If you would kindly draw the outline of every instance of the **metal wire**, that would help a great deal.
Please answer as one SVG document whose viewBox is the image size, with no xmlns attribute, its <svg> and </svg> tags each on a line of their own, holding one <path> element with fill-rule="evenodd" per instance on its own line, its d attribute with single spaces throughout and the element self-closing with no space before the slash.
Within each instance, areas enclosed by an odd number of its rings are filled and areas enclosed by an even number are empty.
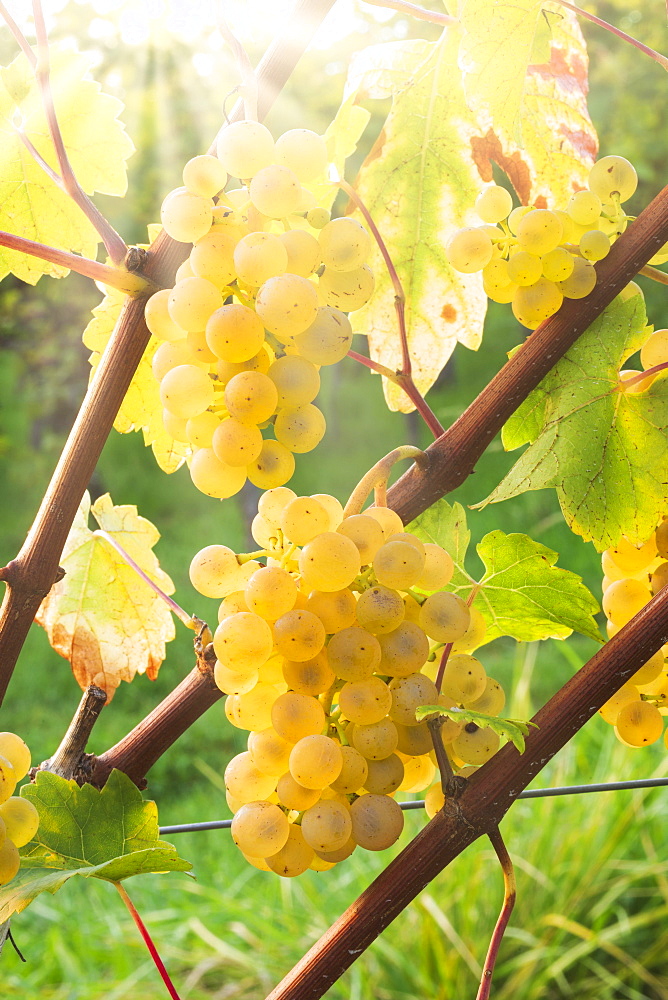
<svg viewBox="0 0 668 1000">
<path fill-rule="evenodd" d="M 527 799 L 608 791 L 615 791 L 668 786 L 668 776 L 667 778 L 645 779 L 603 783 L 532 789 L 520 793 L 516 798 Z M 231 820 L 213 821 L 160 827 L 159 831 L 160 835 L 169 835 L 180 833 L 219 829 L 228 829 L 231 825 Z M 414 800 L 398 803 L 403 810 L 424 809 L 424 800 Z"/>
</svg>

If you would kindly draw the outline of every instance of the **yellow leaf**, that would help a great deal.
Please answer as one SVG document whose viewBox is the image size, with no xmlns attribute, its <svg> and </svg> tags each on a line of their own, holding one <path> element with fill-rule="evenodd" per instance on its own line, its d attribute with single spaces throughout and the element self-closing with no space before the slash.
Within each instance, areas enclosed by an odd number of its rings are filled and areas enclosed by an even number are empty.
<svg viewBox="0 0 668 1000">
<path fill-rule="evenodd" d="M 82 689 L 93 683 L 105 690 L 110 699 L 121 680 L 131 681 L 137 672 L 154 679 L 165 656 L 165 643 L 174 637 L 175 631 L 171 613 L 163 601 L 105 539 L 95 535 L 87 525 L 91 512 L 100 528 L 111 534 L 147 575 L 167 594 L 173 593 L 174 586 L 169 576 L 161 570 L 152 549 L 160 536 L 154 525 L 138 514 L 135 506 L 114 506 L 108 494 L 99 498 L 92 507 L 87 493 L 83 499 L 66 544 L 61 560 L 66 576 L 52 588 L 40 608 L 36 620 L 46 631 L 52 647 L 70 662 L 75 677 Z"/>
</svg>

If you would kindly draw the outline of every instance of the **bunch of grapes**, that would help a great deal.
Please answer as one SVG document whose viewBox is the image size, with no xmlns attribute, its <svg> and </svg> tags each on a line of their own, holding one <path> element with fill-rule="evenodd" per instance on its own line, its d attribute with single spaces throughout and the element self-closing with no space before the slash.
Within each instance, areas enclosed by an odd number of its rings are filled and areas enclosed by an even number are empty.
<svg viewBox="0 0 668 1000">
<path fill-rule="evenodd" d="M 610 637 L 631 620 L 659 590 L 668 584 L 668 520 L 663 520 L 649 539 L 638 548 L 623 537 L 617 547 L 608 549 L 602 554 L 603 582 L 603 609 L 607 617 L 607 632 Z M 618 739 L 629 747 L 642 747 L 657 742 L 664 730 L 664 716 L 668 714 L 668 675 L 664 655 L 665 646 L 651 657 L 599 711 L 603 719 L 612 726 Z M 668 748 L 668 728 L 663 739 Z"/>
<path fill-rule="evenodd" d="M 505 701 L 503 691 L 471 652 L 484 641 L 485 625 L 481 615 L 445 588 L 453 574 L 453 562 L 446 550 L 406 532 L 397 513 L 385 507 L 370 507 L 363 513 L 344 517 L 340 502 L 330 495 L 299 496 L 285 486 L 263 493 L 251 531 L 261 550 L 245 561 L 224 545 L 210 545 L 196 554 L 189 569 L 193 584 L 203 595 L 222 598 L 214 640 L 216 684 L 227 694 L 225 712 L 232 725 L 250 732 L 246 751 L 233 758 L 224 772 L 234 841 L 252 865 L 290 877 L 311 868 L 322 872 L 350 855 L 356 846 L 379 851 L 395 843 L 403 828 L 403 813 L 393 795 L 421 791 L 431 784 L 437 771 L 428 723 L 415 720 L 417 707 L 434 704 L 497 715 Z M 441 735 L 455 770 L 485 762 L 498 749 L 498 736 L 489 730 L 445 719 Z M 439 692 L 434 684 L 444 648 L 450 649 Z"/>
<path fill-rule="evenodd" d="M 0 732 L 0 885 L 4 885 L 14 878 L 20 868 L 20 858 L 18 849 L 33 839 L 39 824 L 39 815 L 34 805 L 29 800 L 13 794 L 17 784 L 29 771 L 31 763 L 30 751 L 22 739 L 12 732 Z"/>
<path fill-rule="evenodd" d="M 495 185 L 486 188 L 476 200 L 476 210 L 485 225 L 460 229 L 451 236 L 446 247 L 447 258 L 456 270 L 466 273 L 482 271 L 484 291 L 493 302 L 512 303 L 513 313 L 520 323 L 532 330 L 559 310 L 564 298 L 579 299 L 589 295 L 596 283 L 595 263 L 607 256 L 611 245 L 625 229 L 629 220 L 621 206 L 637 189 L 637 173 L 631 163 L 621 156 L 611 155 L 596 161 L 588 175 L 588 188 L 573 194 L 564 210 L 551 210 L 526 206 L 512 207 L 512 197 L 505 188 Z M 663 248 L 649 263 L 661 263 L 668 259 L 668 246 Z"/>
<path fill-rule="evenodd" d="M 190 446 L 189 465 L 193 484 L 206 495 L 224 499 L 237 493 L 248 479 L 262 490 L 280 486 L 291 478 L 295 465 L 294 454 L 312 451 L 325 434 L 325 417 L 313 402 L 320 388 L 319 367 L 340 362 L 351 346 L 353 330 L 346 314 L 366 304 L 374 288 L 374 274 L 366 263 L 373 241 L 365 226 L 350 218 L 330 218 L 305 183 L 324 183 L 328 157 L 324 138 L 308 130 L 290 130 L 275 141 L 265 126 L 249 120 L 227 126 L 218 139 L 217 156 L 195 156 L 183 169 L 184 186 L 167 195 L 161 210 L 163 228 L 175 240 L 194 244 L 188 258 L 177 271 L 174 288 L 159 291 L 148 300 L 145 313 L 148 330 L 161 341 L 153 357 L 153 372 L 160 385 L 164 427 L 173 438 Z M 230 176 L 241 179 L 241 185 L 225 191 Z"/>
</svg>

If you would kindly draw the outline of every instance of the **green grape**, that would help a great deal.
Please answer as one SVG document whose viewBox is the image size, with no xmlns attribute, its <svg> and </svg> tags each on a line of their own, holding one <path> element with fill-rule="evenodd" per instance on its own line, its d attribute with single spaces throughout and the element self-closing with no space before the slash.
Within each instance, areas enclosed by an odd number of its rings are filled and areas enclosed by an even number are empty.
<svg viewBox="0 0 668 1000">
<path fill-rule="evenodd" d="M 320 618 L 328 635 L 338 632 L 351 626 L 355 623 L 357 614 L 357 603 L 354 595 L 347 587 L 339 591 L 331 592 L 312 591 L 309 595 L 305 607 Z"/>
<path fill-rule="evenodd" d="M 306 215 L 306 220 L 311 227 L 317 230 L 324 228 L 324 226 L 328 224 L 331 218 L 331 214 L 327 209 L 319 207 L 314 207 L 309 210 Z"/>
<path fill-rule="evenodd" d="M 220 461 L 212 449 L 208 448 L 199 448 L 193 456 L 190 465 L 190 473 L 193 484 L 203 493 L 218 499 L 225 499 L 234 495 L 241 490 L 246 480 L 246 470 L 242 467 L 235 467 Z"/>
<path fill-rule="evenodd" d="M 274 627 L 274 643 L 277 651 L 290 660 L 297 661 L 311 660 L 324 646 L 326 635 L 323 624 L 317 616 L 306 610 L 294 610 L 286 613 L 276 620 Z"/>
<path fill-rule="evenodd" d="M 154 376 L 159 383 L 168 372 L 179 365 L 190 364 L 196 365 L 208 373 L 208 366 L 198 361 L 192 349 L 186 339 L 184 330 L 184 337 L 176 341 L 163 343 L 156 349 L 151 365 Z"/>
<path fill-rule="evenodd" d="M 161 207 L 161 219 L 162 225 L 168 235 L 174 240 L 185 243 L 194 243 L 208 232 L 213 222 L 213 204 L 210 198 L 204 198 L 181 188 L 173 191 L 165 197 Z"/>
<path fill-rule="evenodd" d="M 229 466 L 236 467 L 246 466 L 257 459 L 261 451 L 263 442 L 262 435 L 257 425 L 245 423 L 231 417 L 220 422 L 213 433 L 211 445 L 216 456 L 221 462 Z"/>
<path fill-rule="evenodd" d="M 358 549 L 350 539 L 338 532 L 326 531 L 315 537 L 305 545 L 299 556 L 299 569 L 307 588 L 326 592 L 342 590 L 350 586 L 360 572 L 361 562 Z"/>
<path fill-rule="evenodd" d="M 316 851 L 330 852 L 338 850 L 344 846 L 350 838 L 352 832 L 351 811 L 338 801 L 328 800 L 322 800 L 303 812 L 301 828 L 306 842 Z"/>
<path fill-rule="evenodd" d="M 272 727 L 272 718 L 271 714 L 273 705 L 278 696 L 276 689 L 273 685 L 260 681 L 248 692 L 238 696 L 235 711 L 239 727 L 251 731 L 260 731 Z"/>
<path fill-rule="evenodd" d="M 308 181 L 325 173 L 328 161 L 327 145 L 323 137 L 308 129 L 294 129 L 286 132 L 276 140 L 275 155 L 276 162 L 294 171 L 302 182 Z"/>
<path fill-rule="evenodd" d="M 234 251 L 234 266 L 239 279 L 246 284 L 256 287 L 260 286 L 269 279 L 286 272 L 288 261 L 288 255 L 286 247 L 277 236 L 267 232 L 253 232 L 245 236 L 238 242 Z"/>
<path fill-rule="evenodd" d="M 421 756 L 433 750 L 433 743 L 430 731 L 426 722 L 413 726 L 404 726 L 403 724 L 394 722 L 397 732 L 397 751 L 409 756 Z"/>
<path fill-rule="evenodd" d="M 206 340 L 210 349 L 217 358 L 234 363 L 247 362 L 259 353 L 264 343 L 264 327 L 253 310 L 239 303 L 230 303 L 216 310 L 210 317 L 206 325 Z"/>
<path fill-rule="evenodd" d="M 635 747 L 647 746 L 655 742 L 661 737 L 663 730 L 663 717 L 656 705 L 649 702 L 638 700 L 627 704 L 621 708 L 617 716 L 615 731 L 619 738 L 628 745 Z"/>
<path fill-rule="evenodd" d="M 315 320 L 318 314 L 318 293 L 315 285 L 307 279 L 300 276 L 287 273 L 270 278 L 262 284 L 258 291 L 255 306 L 258 315 L 268 330 L 282 340 L 288 340 L 306 330 Z"/>
<path fill-rule="evenodd" d="M 265 440 L 258 458 L 247 467 L 248 480 L 259 489 L 266 490 L 281 486 L 289 480 L 294 473 L 295 461 L 293 454 L 277 441 Z"/>
<path fill-rule="evenodd" d="M 16 734 L 12 732 L 0 732 L 0 756 L 9 761 L 13 769 L 14 773 L 13 777 L 18 781 L 25 777 L 31 766 L 31 754 L 29 749 L 25 742 Z"/>
<path fill-rule="evenodd" d="M 289 688 L 300 693 L 313 696 L 325 693 L 336 680 L 336 676 L 329 665 L 325 648 L 314 657 L 305 661 L 297 661 L 283 660 L 283 676 Z"/>
<path fill-rule="evenodd" d="M 185 424 L 185 430 L 186 440 L 196 448 L 211 448 L 214 433 L 220 423 L 220 418 L 212 412 L 207 410 L 188 419 Z M 169 411 L 165 410 L 163 417 L 164 422 L 164 415 L 169 415 Z M 166 422 L 164 428 L 168 430 Z"/>
<path fill-rule="evenodd" d="M 290 356 L 286 355 L 273 362 L 268 371 L 269 376 L 277 387 L 279 408 L 284 407 L 298 408 L 312 402 L 319 392 L 320 386 L 320 376 L 317 368 L 313 363 L 300 356 Z"/>
<path fill-rule="evenodd" d="M 405 615 L 404 600 L 397 591 L 378 585 L 365 591 L 360 595 L 357 605 L 357 620 L 360 626 L 373 634 L 382 634 L 391 632 L 401 624 Z"/>
<path fill-rule="evenodd" d="M 343 508 L 339 500 L 335 497 L 328 494 L 315 494 L 311 497 L 318 500 L 328 512 L 329 518 L 329 530 L 333 531 L 337 529 L 343 519 Z"/>
<path fill-rule="evenodd" d="M 445 248 L 447 258 L 454 269 L 463 273 L 471 273 L 479 271 L 489 263 L 492 258 L 494 247 L 491 239 L 484 227 L 466 227 L 457 231 L 448 239 Z"/>
<path fill-rule="evenodd" d="M 265 620 L 272 622 L 293 609 L 297 598 L 297 584 L 293 577 L 282 568 L 275 566 L 267 566 L 259 569 L 252 575 L 247 584 L 244 592 L 244 596 L 250 611 L 261 616 Z"/>
<path fill-rule="evenodd" d="M 0 847 L 0 885 L 4 885 L 11 881 L 19 871 L 20 865 L 20 856 L 17 848 L 10 838 L 6 838 Z"/>
<path fill-rule="evenodd" d="M 625 202 L 632 196 L 636 189 L 638 181 L 637 174 L 632 164 L 623 157 L 615 155 L 608 155 L 597 161 L 593 166 L 589 174 L 588 183 L 590 190 L 600 198 L 602 202 L 607 202 L 616 195 L 621 203 Z"/>
<path fill-rule="evenodd" d="M 253 177 L 249 189 L 251 201 L 260 213 L 270 218 L 281 219 L 297 211 L 299 207 L 301 195 L 301 187 L 299 179 L 293 171 L 284 166 L 273 164 L 260 169 Z"/>
<path fill-rule="evenodd" d="M 276 787 L 276 777 L 262 773 L 253 763 L 249 752 L 245 751 L 232 758 L 226 767 L 224 775 L 226 788 L 235 799 L 242 804 L 250 803 L 258 800 L 265 799 L 273 793 Z"/>
<path fill-rule="evenodd" d="M 372 517 L 377 520 L 383 530 L 386 540 L 392 535 L 398 533 L 403 532 L 404 528 L 403 522 L 397 513 L 393 510 L 389 508 L 380 506 L 371 506 L 363 511 L 364 515 Z"/>
<path fill-rule="evenodd" d="M 454 563 L 449 553 L 436 543 L 425 543 L 424 547 L 425 557 L 425 564 L 421 574 L 415 584 L 418 589 L 430 592 L 440 589 L 449 583 L 454 572 Z"/>
<path fill-rule="evenodd" d="M 238 613 L 220 622 L 214 634 L 213 642 L 214 650 L 218 659 L 231 668 L 238 671 L 245 669 L 256 669 L 269 658 L 273 649 L 273 637 L 271 628 L 263 618 L 253 613 Z"/>
<path fill-rule="evenodd" d="M 542 259 L 536 254 L 521 250 L 512 255 L 508 262 L 508 272 L 511 282 L 523 286 L 533 285 L 541 276 L 542 272 Z"/>
<path fill-rule="evenodd" d="M 368 258 L 373 248 L 373 239 L 365 227 L 357 221 L 351 218 L 344 217 L 333 220 L 320 230 L 318 240 L 321 251 L 321 259 L 325 266 L 333 270 L 342 272 L 354 270 L 364 264 Z"/>
<path fill-rule="evenodd" d="M 300 454 L 307 453 L 313 450 L 320 442 L 324 436 L 326 428 L 326 420 L 321 410 L 311 402 L 299 407 L 283 407 L 278 410 L 274 424 L 274 432 L 278 441 L 291 451 Z"/>
<path fill-rule="evenodd" d="M 214 402 L 214 392 L 213 383 L 209 375 L 199 367 L 194 365 L 180 365 L 167 372 L 160 384 L 160 396 L 163 406 L 176 416 L 186 419 L 204 412 Z"/>
<path fill-rule="evenodd" d="M 624 579 L 612 583 L 607 589 L 603 596 L 602 603 L 603 610 L 607 617 L 616 625 L 621 627 L 629 622 L 645 605 L 651 599 L 650 589 L 640 581 L 632 579 Z"/>
<path fill-rule="evenodd" d="M 578 226 L 565 211 L 554 210 L 554 213 L 558 218 L 562 224 L 562 244 L 566 244 L 577 243 L 582 232 L 582 227 Z"/>
<path fill-rule="evenodd" d="M 377 722 L 369 724 L 355 724 L 352 734 L 352 745 L 368 760 L 380 760 L 389 756 L 397 749 L 398 739 L 398 732 L 395 724 L 390 718 L 384 718 Z"/>
<path fill-rule="evenodd" d="M 494 292 L 508 288 L 513 283 L 509 271 L 509 261 L 505 259 L 494 257 L 482 270 L 485 286 Z"/>
<path fill-rule="evenodd" d="M 279 238 L 286 249 L 288 256 L 286 271 L 307 278 L 314 272 L 321 262 L 321 255 L 320 246 L 317 240 L 312 234 L 300 229 L 293 229 L 281 234 Z"/>
<path fill-rule="evenodd" d="M 246 371 L 235 375 L 227 384 L 224 391 L 225 404 L 231 416 L 242 422 L 258 424 L 268 420 L 276 410 L 278 399 L 278 393 L 275 385 L 268 375 L 258 372 Z"/>
<path fill-rule="evenodd" d="M 404 770 L 404 776 L 399 786 L 399 790 L 408 793 L 420 792 L 427 788 L 433 780 L 437 769 L 428 755 L 413 757 L 400 755 Z"/>
<path fill-rule="evenodd" d="M 655 330 L 646 342 L 641 349 L 640 356 L 642 367 L 646 370 L 660 364 L 668 363 L 668 329 Z"/>
<path fill-rule="evenodd" d="M 303 546 L 325 530 L 326 530 L 329 522 L 328 514 L 324 507 L 317 499 L 310 497 L 296 497 L 288 502 L 282 512 L 280 520 L 280 527 L 286 537 L 296 545 Z"/>
<path fill-rule="evenodd" d="M 445 798 L 441 784 L 437 781 L 427 792 L 425 796 L 425 810 L 428 817 L 432 820 L 436 814 L 444 806 Z"/>
<path fill-rule="evenodd" d="M 404 621 L 390 633 L 381 634 L 378 638 L 381 648 L 381 660 L 379 671 L 392 677 L 405 676 L 420 670 L 429 655 L 429 642 L 422 628 L 415 623 Z"/>
<path fill-rule="evenodd" d="M 615 547 L 611 547 L 603 554 L 608 556 L 617 568 L 627 575 L 633 575 L 638 572 L 647 570 L 650 565 L 656 558 L 658 552 L 663 555 L 658 546 L 660 527 L 656 534 L 652 534 L 649 539 L 640 546 L 635 545 L 623 536 Z M 610 575 L 609 569 L 604 566 L 606 574 Z"/>
<path fill-rule="evenodd" d="M 482 729 L 473 723 L 467 723 L 461 733 L 451 744 L 453 753 L 466 764 L 481 765 L 491 758 L 499 748 L 500 737 L 489 728 Z"/>
<path fill-rule="evenodd" d="M 378 677 L 372 676 L 363 680 L 346 682 L 339 693 L 339 704 L 341 711 L 346 718 L 352 722 L 367 725 L 379 722 L 387 716 L 392 705 L 392 695 L 387 684 Z"/>
<path fill-rule="evenodd" d="M 278 696 L 271 707 L 271 724 L 277 733 L 286 740 L 294 744 L 304 737 L 321 733 L 325 723 L 325 715 L 323 707 L 316 698 L 293 691 L 289 691 Z"/>
<path fill-rule="evenodd" d="M 478 659 L 469 654 L 451 654 L 446 664 L 442 681 L 441 692 L 447 702 L 460 704 L 473 701 L 482 696 L 485 690 L 487 678 L 484 667 Z"/>
<path fill-rule="evenodd" d="M 392 705 L 389 714 L 394 721 L 406 726 L 415 726 L 419 724 L 414 713 L 418 707 L 437 703 L 439 693 L 433 681 L 423 674 L 417 672 L 406 676 L 394 678 L 390 683 L 389 688 L 392 695 Z"/>
<path fill-rule="evenodd" d="M 217 687 L 224 693 L 230 695 L 244 695 L 253 690 L 259 681 L 259 673 L 257 669 L 249 667 L 236 670 L 217 660 L 214 667 L 214 680 Z"/>
<path fill-rule="evenodd" d="M 563 281 L 570 277 L 574 268 L 574 258 L 564 247 L 557 247 L 541 257 L 542 276 L 549 281 L 554 282 Z"/>
<path fill-rule="evenodd" d="M 597 229 L 592 229 L 582 235 L 579 242 L 579 248 L 581 253 L 584 258 L 592 262 L 596 262 L 605 258 L 609 252 L 611 244 L 610 240 L 606 234 Z"/>
<path fill-rule="evenodd" d="M 269 869 L 282 877 L 296 877 L 308 870 L 316 856 L 312 847 L 306 842 L 300 826 L 296 824 L 290 824 L 288 838 L 284 846 L 276 853 L 266 858 L 266 863 Z"/>
<path fill-rule="evenodd" d="M 235 552 L 226 546 L 214 544 L 206 547 L 197 552 L 191 562 L 189 570 L 190 581 L 195 589 L 203 596 L 217 598 L 224 597 L 235 589 L 236 579 L 240 568 Z M 0 754 L 2 752 L 0 735 Z"/>
<path fill-rule="evenodd" d="M 341 772 L 343 764 L 343 757 L 340 745 L 334 740 L 327 736 L 317 734 L 304 737 L 295 744 L 290 753 L 289 762 L 289 770 L 296 782 L 307 789 L 322 789 L 337 779 Z"/>
<path fill-rule="evenodd" d="M 146 302 L 144 314 L 147 327 L 152 334 L 163 341 L 178 341 L 185 337 L 186 331 L 177 325 L 169 315 L 168 304 L 171 289 L 161 289 L 153 294 Z"/>
<path fill-rule="evenodd" d="M 517 237 L 521 249 L 540 256 L 554 249 L 561 243 L 563 236 L 563 227 L 560 219 L 553 212 L 543 209 L 534 209 L 521 219 L 517 227 Z"/>
<path fill-rule="evenodd" d="M 377 551 L 373 560 L 373 568 L 376 578 L 380 584 L 395 590 L 406 590 L 413 586 L 423 571 L 426 557 L 408 542 L 388 539 Z"/>
<path fill-rule="evenodd" d="M 191 251 L 189 259 L 193 275 L 207 280 L 222 290 L 237 278 L 234 260 L 234 250 L 238 240 L 232 235 L 226 232 L 212 231 L 207 234 L 197 242 Z"/>
<path fill-rule="evenodd" d="M 359 551 L 362 565 L 370 565 L 378 550 L 384 543 L 385 539 L 384 533 L 378 521 L 366 514 L 348 516 L 342 520 L 337 529 L 338 532 L 347 536 L 354 542 Z"/>
<path fill-rule="evenodd" d="M 368 760 L 368 775 L 363 787 L 367 792 L 380 795 L 390 795 L 400 787 L 404 777 L 404 765 L 398 755 L 394 753 L 382 760 Z"/>
<path fill-rule="evenodd" d="M 464 701 L 465 708 L 484 714 L 495 716 L 500 714 L 504 707 L 505 703 L 505 694 L 499 682 L 493 678 L 487 676 L 485 689 L 481 695 L 472 701 Z"/>
<path fill-rule="evenodd" d="M 268 129 L 260 123 L 252 121 L 240 121 L 226 126 L 219 134 L 216 141 L 216 150 L 218 158 L 227 172 L 234 177 L 247 178 L 254 176 L 258 171 L 272 162 L 274 155 L 274 141 Z"/>
<path fill-rule="evenodd" d="M 512 300 L 513 314 L 521 324 L 532 330 L 557 312 L 563 301 L 564 294 L 561 289 L 564 283 L 556 284 L 540 276 L 537 281 L 527 287 L 519 287 Z"/>
<path fill-rule="evenodd" d="M 369 301 L 373 293 L 375 286 L 374 272 L 366 264 L 349 271 L 338 271 L 326 267 L 319 278 L 319 290 L 326 305 L 345 312 L 350 312 L 359 309 Z"/>
<path fill-rule="evenodd" d="M 233 818 L 231 828 L 232 838 L 243 853 L 255 857 L 265 857 L 274 854 L 284 846 L 289 836 L 290 824 L 284 812 L 276 804 L 262 801 L 247 801 L 238 811 Z"/>
<path fill-rule="evenodd" d="M 601 199 L 593 192 L 589 190 L 581 190 L 572 195 L 568 203 L 566 211 L 573 222 L 580 226 L 590 227 L 596 224 L 601 213 L 602 205 Z"/>
<path fill-rule="evenodd" d="M 227 172 L 217 157 L 207 154 L 192 157 L 185 165 L 183 169 L 183 184 L 192 194 L 211 199 L 225 187 L 228 179 Z"/>
<path fill-rule="evenodd" d="M 33 839 L 38 829 L 40 820 L 38 811 L 30 800 L 17 796 L 13 796 L 0 805 L 0 821 L 4 822 L 6 837 L 18 848 L 25 846 Z"/>
<path fill-rule="evenodd" d="M 379 665 L 381 658 L 381 648 L 378 639 L 372 634 L 357 626 L 351 626 L 333 634 L 327 648 L 328 659 L 330 666 L 337 676 L 347 681 L 359 681 L 370 677 Z"/>
<path fill-rule="evenodd" d="M 518 231 L 519 224 L 524 217 L 534 210 L 529 206 L 525 206 L 521 205 L 512 210 L 508 218 L 508 226 L 512 234 L 516 236 Z"/>
<path fill-rule="evenodd" d="M 352 343 L 353 333 L 349 319 L 343 312 L 330 306 L 319 308 L 315 319 L 307 329 L 296 335 L 294 342 L 299 355 L 313 364 L 326 366 L 337 363 L 347 355 Z"/>
<path fill-rule="evenodd" d="M 628 681 L 600 708 L 599 713 L 607 724 L 615 726 L 621 708 L 633 702 L 637 702 L 640 700 L 637 688 L 632 682 Z"/>
<path fill-rule="evenodd" d="M 403 813 L 398 803 L 387 795 L 378 795 L 369 793 L 361 796 L 353 802 L 350 812 L 352 824 L 352 837 L 365 850 L 376 851 L 383 850 L 391 846 L 397 841 L 403 830 L 404 822 Z"/>
<path fill-rule="evenodd" d="M 456 641 L 464 636 L 471 622 L 471 616 L 468 607 L 457 595 L 447 592 L 438 592 L 428 597 L 420 609 L 420 624 L 425 633 L 432 639 L 438 642 L 450 643 Z"/>
<path fill-rule="evenodd" d="M 512 196 L 505 188 L 494 184 L 484 190 L 477 198 L 475 204 L 475 209 L 479 217 L 486 223 L 497 223 L 507 218 L 512 210 Z"/>
<path fill-rule="evenodd" d="M 195 276 L 178 281 L 169 293 L 168 302 L 168 310 L 170 316 L 176 325 L 187 331 L 197 331 L 205 329 L 208 321 L 213 312 L 223 305 L 223 298 L 220 290 L 216 285 L 204 278 Z"/>
<path fill-rule="evenodd" d="M 488 298 L 497 303 L 506 304 L 511 302 L 519 286 L 516 283 L 512 282 L 502 287 L 491 285 L 483 274 L 483 289 Z M 502 263 L 508 263 L 503 260 Z"/>
</svg>

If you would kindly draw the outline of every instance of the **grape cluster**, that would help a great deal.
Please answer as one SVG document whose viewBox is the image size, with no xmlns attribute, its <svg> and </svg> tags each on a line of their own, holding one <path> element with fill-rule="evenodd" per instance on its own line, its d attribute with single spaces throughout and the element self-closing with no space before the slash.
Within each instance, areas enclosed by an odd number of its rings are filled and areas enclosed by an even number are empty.
<svg viewBox="0 0 668 1000">
<path fill-rule="evenodd" d="M 226 127 L 218 139 L 217 156 L 195 156 L 183 169 L 184 186 L 167 195 L 161 210 L 163 228 L 173 239 L 194 244 L 188 258 L 177 271 L 174 288 L 157 291 L 147 302 L 145 313 L 148 330 L 161 341 L 153 357 L 153 372 L 160 385 L 164 427 L 175 440 L 190 445 L 189 466 L 194 485 L 207 495 L 222 499 L 236 494 L 248 479 L 262 490 L 280 486 L 292 478 L 296 454 L 313 450 L 325 434 L 325 417 L 313 402 L 320 388 L 319 367 L 340 362 L 351 346 L 353 330 L 346 314 L 366 304 L 374 288 L 374 275 L 366 263 L 373 241 L 365 226 L 350 218 L 331 219 L 304 182 L 324 182 L 328 156 L 324 138 L 308 130 L 289 130 L 275 142 L 268 130 L 258 122 L 242 121 Z M 241 179 L 242 186 L 225 190 L 230 175 Z"/>
<path fill-rule="evenodd" d="M 607 617 L 607 631 L 609 638 L 632 619 L 658 591 L 668 584 L 668 519 L 662 521 L 649 539 L 638 547 L 623 537 L 617 547 L 607 549 L 602 555 L 603 581 L 603 609 Z M 628 747 L 642 747 L 656 742 L 664 731 L 664 716 L 668 715 L 668 672 L 664 654 L 665 646 L 639 668 L 614 696 L 601 708 L 600 713 L 604 720 L 612 726 L 618 739 Z M 663 738 L 668 749 L 668 728 Z"/>
<path fill-rule="evenodd" d="M 471 651 L 482 643 L 486 625 L 480 614 L 444 588 L 453 576 L 453 562 L 446 550 L 406 532 L 397 513 L 385 507 L 370 507 L 363 513 L 344 517 L 340 502 L 330 495 L 298 496 L 285 486 L 263 493 L 251 531 L 261 550 L 245 561 L 224 545 L 210 545 L 195 555 L 189 571 L 193 584 L 203 595 L 222 598 L 213 646 L 217 658 L 214 674 L 217 685 L 227 694 L 225 713 L 233 726 L 249 731 L 247 750 L 232 759 L 224 772 L 234 840 L 251 865 L 291 877 L 311 868 L 322 872 L 350 855 L 357 845 L 379 851 L 395 843 L 403 828 L 403 813 L 393 796 L 398 791 L 412 793 L 428 788 L 437 773 L 428 723 L 416 721 L 416 708 L 428 704 L 470 708 L 494 716 L 504 707 L 504 692 Z M 485 762 L 498 749 L 498 737 L 488 729 L 445 719 L 442 738 L 455 770 Z M 435 682 L 443 648 L 452 643 L 439 694 Z"/>
<path fill-rule="evenodd" d="M 39 815 L 34 805 L 29 800 L 13 794 L 19 780 L 27 774 L 31 764 L 31 757 L 29 749 L 20 737 L 10 732 L 0 732 L 0 885 L 4 885 L 14 878 L 20 868 L 20 859 L 18 849 L 33 839 L 39 824 Z"/>
<path fill-rule="evenodd" d="M 589 295 L 596 283 L 595 263 L 607 256 L 611 245 L 626 228 L 629 218 L 621 207 L 636 191 L 637 175 L 631 163 L 621 156 L 610 155 L 596 161 L 588 175 L 588 188 L 573 194 L 564 211 L 522 206 L 512 208 L 512 196 L 505 188 L 492 184 L 479 195 L 475 208 L 485 225 L 460 229 L 451 236 L 446 246 L 447 258 L 456 270 L 466 273 L 482 271 L 484 291 L 493 302 L 512 303 L 513 314 L 521 324 L 532 330 L 559 310 L 564 298 L 579 299 Z M 667 245 L 650 262 L 661 263 L 668 259 Z"/>
</svg>

